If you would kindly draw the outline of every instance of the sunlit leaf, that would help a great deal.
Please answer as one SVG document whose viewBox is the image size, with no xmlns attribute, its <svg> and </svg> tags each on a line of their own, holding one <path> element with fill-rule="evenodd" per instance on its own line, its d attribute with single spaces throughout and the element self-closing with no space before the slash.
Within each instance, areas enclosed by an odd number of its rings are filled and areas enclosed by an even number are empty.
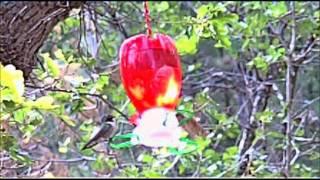
<svg viewBox="0 0 320 180">
<path fill-rule="evenodd" d="M 24 87 L 24 81 L 23 74 L 21 70 L 16 70 L 15 66 L 11 65 L 11 64 L 4 66 L 1 63 L 0 66 L 0 87 L 2 92 L 1 95 L 2 98 L 6 98 L 6 100 L 11 100 L 15 102 L 19 103 L 23 102 Z M 7 91 L 5 88 L 8 88 Z M 3 89 L 4 87 L 4 90 L 1 89 Z"/>
<path fill-rule="evenodd" d="M 51 172 L 47 172 L 41 177 L 46 178 L 54 178 L 57 176 L 53 176 L 55 175 Z"/>
<path fill-rule="evenodd" d="M 49 53 L 45 53 L 40 55 L 43 57 L 47 67 L 49 71 L 52 75 L 53 77 L 57 78 L 59 76 L 60 72 L 60 70 L 58 64 L 50 57 Z"/>
<path fill-rule="evenodd" d="M 58 50 L 54 52 L 54 56 L 55 55 L 57 59 L 64 61 L 66 60 L 64 55 L 61 49 L 58 49 Z"/>
<path fill-rule="evenodd" d="M 268 65 L 265 59 L 260 56 L 255 57 L 252 61 L 251 61 L 248 63 L 247 64 L 251 69 L 254 65 L 257 69 L 261 69 L 264 73 L 265 72 L 268 70 Z"/>
<path fill-rule="evenodd" d="M 197 18 L 203 18 L 207 13 L 210 9 L 211 7 L 211 5 L 204 5 L 200 6 L 197 10 Z"/>
<path fill-rule="evenodd" d="M 270 14 L 274 17 L 276 18 L 281 16 L 282 15 L 287 11 L 286 3 L 287 2 L 283 1 L 281 2 L 271 3 L 273 4 L 269 6 L 269 8 L 266 13 L 269 14 Z"/>
<path fill-rule="evenodd" d="M 179 38 L 176 42 L 176 46 L 178 50 L 178 51 L 181 55 L 188 54 L 193 54 L 197 52 L 197 46 L 198 40 L 197 36 L 194 35 L 189 38 L 187 36 L 183 36 Z"/>
<path fill-rule="evenodd" d="M 68 148 L 65 146 L 60 146 L 58 149 L 59 152 L 64 154 L 68 152 Z"/>
<path fill-rule="evenodd" d="M 159 8 L 157 8 L 159 12 L 161 12 L 167 10 L 169 7 L 169 3 L 165 1 L 160 2 L 162 3 L 157 4 L 157 7 Z"/>
<path fill-rule="evenodd" d="M 54 98 L 50 96 L 43 96 L 37 99 L 37 100 L 33 102 L 29 102 L 28 104 L 35 108 L 43 109 L 46 110 L 53 109 L 58 107 L 58 105 L 53 105 L 54 101 Z"/>
<path fill-rule="evenodd" d="M 65 115 L 62 115 L 60 116 L 61 120 L 62 120 L 68 125 L 73 127 L 76 126 L 76 122 L 75 124 L 74 120 L 72 120 L 69 116 Z"/>
</svg>

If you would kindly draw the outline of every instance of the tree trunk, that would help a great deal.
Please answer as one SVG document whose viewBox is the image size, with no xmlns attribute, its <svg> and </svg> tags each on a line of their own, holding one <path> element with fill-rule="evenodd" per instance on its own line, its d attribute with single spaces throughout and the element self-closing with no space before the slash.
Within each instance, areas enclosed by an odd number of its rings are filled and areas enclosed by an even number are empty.
<svg viewBox="0 0 320 180">
<path fill-rule="evenodd" d="M 53 28 L 58 22 L 64 20 L 68 15 L 72 8 L 79 8 L 85 3 L 76 1 L 64 2 L 54 1 L 50 2 L 34 1 L 4 1 L 0 3 L 0 61 L 3 65 L 12 64 L 16 66 L 16 68 L 22 70 L 26 79 L 35 67 L 37 60 L 36 53 L 42 45 Z"/>
</svg>

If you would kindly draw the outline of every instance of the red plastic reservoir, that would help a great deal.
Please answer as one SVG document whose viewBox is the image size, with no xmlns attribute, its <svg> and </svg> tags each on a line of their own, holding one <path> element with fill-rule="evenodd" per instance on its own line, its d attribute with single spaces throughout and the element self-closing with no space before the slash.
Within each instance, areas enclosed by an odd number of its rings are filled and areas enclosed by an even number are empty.
<svg viewBox="0 0 320 180">
<path fill-rule="evenodd" d="M 131 101 L 139 113 L 141 113 L 149 108 L 158 107 L 165 107 L 171 109 L 175 109 L 178 103 L 182 84 L 182 73 L 180 59 L 173 41 L 169 36 L 161 34 L 156 34 L 155 37 L 149 37 L 146 35 L 143 34 L 134 36 L 124 41 L 120 49 L 120 71 L 121 77 L 125 90 Z"/>
</svg>

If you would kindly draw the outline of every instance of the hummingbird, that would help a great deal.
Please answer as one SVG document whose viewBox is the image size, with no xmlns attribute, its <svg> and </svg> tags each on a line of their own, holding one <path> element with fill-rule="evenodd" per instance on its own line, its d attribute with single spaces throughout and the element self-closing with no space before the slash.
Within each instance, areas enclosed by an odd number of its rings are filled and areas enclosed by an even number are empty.
<svg viewBox="0 0 320 180">
<path fill-rule="evenodd" d="M 189 119 L 191 120 L 186 119 L 186 118 L 183 114 L 179 113 L 176 113 L 176 116 L 180 124 L 183 121 L 187 120 L 187 123 L 186 123 L 180 126 L 191 136 L 189 137 L 194 138 L 198 136 L 202 137 L 206 137 L 208 135 L 208 131 L 207 133 L 196 120 L 195 118 Z"/>
<path fill-rule="evenodd" d="M 85 144 L 81 150 L 84 150 L 92 147 L 104 141 L 108 141 L 109 139 L 113 137 L 117 130 L 117 128 L 114 116 L 110 115 L 106 116 L 103 116 L 100 127 L 99 127 L 93 132 L 91 137 L 89 141 Z"/>
</svg>

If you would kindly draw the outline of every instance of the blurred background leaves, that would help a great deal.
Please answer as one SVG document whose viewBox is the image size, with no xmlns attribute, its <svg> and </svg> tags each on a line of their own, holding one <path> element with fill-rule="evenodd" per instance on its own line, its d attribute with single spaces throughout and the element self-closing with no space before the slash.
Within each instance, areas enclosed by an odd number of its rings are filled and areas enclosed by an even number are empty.
<svg viewBox="0 0 320 180">
<path fill-rule="evenodd" d="M 211 2 L 175 1 L 149 2 L 153 31 L 167 34 L 174 38 L 182 61 L 184 76 L 183 95 L 178 109 L 194 112 L 200 119 L 201 125 L 210 132 L 208 139 L 196 139 L 201 146 L 199 150 L 183 156 L 170 156 L 166 149 L 156 150 L 140 146 L 124 150 L 112 150 L 107 143 L 102 143 L 91 149 L 80 151 L 104 114 L 112 114 L 116 117 L 121 134 L 130 132 L 132 128 L 124 117 L 115 111 L 116 108 L 128 116 L 134 115 L 134 108 L 126 96 L 119 77 L 118 58 L 119 47 L 126 38 L 141 33 L 145 33 L 142 2 L 87 2 L 83 8 L 72 10 L 70 17 L 56 25 L 39 52 L 40 62 L 27 80 L 23 79 L 22 72 L 14 67 L 1 65 L 1 100 L 0 173 L 2 177 L 26 176 L 31 177 L 120 177 L 232 177 L 237 176 L 274 177 L 283 176 L 283 152 L 286 147 L 283 121 L 286 113 L 285 90 L 286 58 L 303 56 L 295 65 L 297 75 L 294 88 L 292 127 L 291 177 L 320 177 L 320 152 L 319 133 L 320 123 L 320 112 L 319 37 L 320 33 L 319 2 L 295 2 L 295 10 L 291 7 L 289 2 Z M 296 29 L 294 53 L 289 52 L 292 27 Z M 243 171 L 241 169 L 246 158 L 244 151 L 248 151 L 250 155 Z M 245 129 L 250 129 L 251 134 L 244 136 Z"/>
</svg>

